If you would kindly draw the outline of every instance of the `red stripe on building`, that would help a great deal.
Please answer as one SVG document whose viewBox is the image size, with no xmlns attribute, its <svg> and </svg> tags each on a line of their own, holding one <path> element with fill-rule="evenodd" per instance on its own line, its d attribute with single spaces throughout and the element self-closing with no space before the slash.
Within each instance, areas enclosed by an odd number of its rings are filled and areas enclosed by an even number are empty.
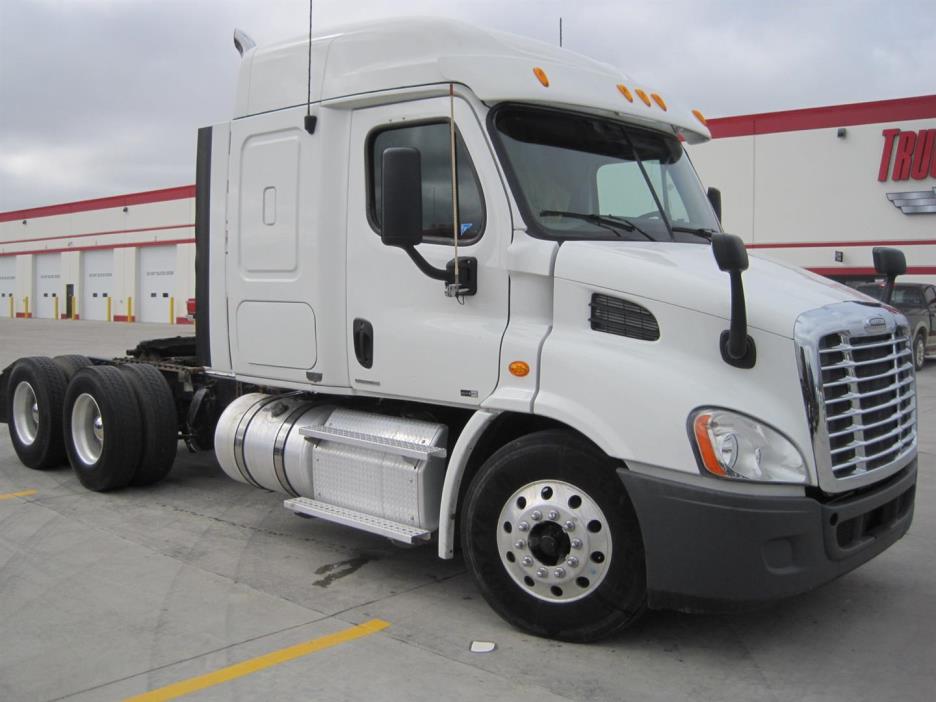
<svg viewBox="0 0 936 702">
<path fill-rule="evenodd" d="M 708 119 L 707 123 L 713 138 L 721 138 L 826 128 L 830 128 L 921 119 L 936 118 L 936 94 L 915 97 L 829 106 Z"/>
<path fill-rule="evenodd" d="M 0 254 L 0 257 L 7 256 L 13 256 L 33 254 L 41 254 L 97 250 L 110 250 L 119 248 L 146 247 L 195 243 L 195 238 L 189 238 L 185 239 L 179 239 L 124 243 L 116 243 L 100 245 L 31 250 L 23 251 L 17 251 Z"/>
<path fill-rule="evenodd" d="M 872 276 L 881 275 L 872 267 L 809 267 L 808 270 L 819 275 L 830 277 L 835 277 L 845 275 L 857 275 Z M 936 275 L 936 266 L 909 266 L 906 271 L 906 275 Z"/>
<path fill-rule="evenodd" d="M 119 230 L 109 230 L 89 233 L 77 234 L 67 234 L 61 235 L 4 241 L 0 241 L 0 246 L 4 246 L 10 244 L 67 239 L 73 239 L 120 234 L 145 232 L 184 228 L 193 228 L 195 224 L 180 224 L 175 225 Z"/>
<path fill-rule="evenodd" d="M 936 245 L 936 240 L 928 239 L 926 240 L 877 240 L 832 242 L 828 241 L 822 242 L 801 242 L 779 243 L 780 242 L 746 244 L 746 248 L 753 249 L 811 248 L 838 248 L 877 246 L 903 246 Z"/>
<path fill-rule="evenodd" d="M 115 196 L 77 201 L 69 203 L 18 210 L 0 213 L 0 222 L 31 219 L 35 218 L 120 207 L 126 207 L 161 202 L 193 198 L 195 197 L 195 185 L 185 186 L 161 189 Z"/>
</svg>

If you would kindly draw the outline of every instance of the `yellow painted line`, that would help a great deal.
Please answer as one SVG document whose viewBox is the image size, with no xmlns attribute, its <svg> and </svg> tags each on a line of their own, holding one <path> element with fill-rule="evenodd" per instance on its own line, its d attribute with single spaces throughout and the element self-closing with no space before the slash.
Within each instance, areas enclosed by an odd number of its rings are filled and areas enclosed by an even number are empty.
<svg viewBox="0 0 936 702">
<path fill-rule="evenodd" d="M 360 625 L 285 648 L 202 675 L 178 682 L 135 696 L 127 698 L 123 702 L 160 702 L 174 699 L 210 687 L 316 652 L 376 633 L 390 626 L 389 622 L 378 620 L 371 620 Z"/>
<path fill-rule="evenodd" d="M 0 494 L 0 500 L 4 500 L 11 499 L 19 497 L 28 497 L 37 494 L 38 491 L 35 489 L 30 489 L 22 491 L 3 494 Z"/>
</svg>

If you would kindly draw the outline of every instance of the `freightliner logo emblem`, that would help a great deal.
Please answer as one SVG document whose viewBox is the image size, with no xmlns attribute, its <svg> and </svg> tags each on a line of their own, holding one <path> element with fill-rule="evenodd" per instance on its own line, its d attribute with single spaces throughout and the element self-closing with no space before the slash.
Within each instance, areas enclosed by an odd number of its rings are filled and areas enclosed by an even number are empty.
<svg viewBox="0 0 936 702">
<path fill-rule="evenodd" d="M 929 190 L 891 193 L 887 193 L 887 199 L 905 214 L 913 214 L 936 213 L 936 187 Z"/>
</svg>

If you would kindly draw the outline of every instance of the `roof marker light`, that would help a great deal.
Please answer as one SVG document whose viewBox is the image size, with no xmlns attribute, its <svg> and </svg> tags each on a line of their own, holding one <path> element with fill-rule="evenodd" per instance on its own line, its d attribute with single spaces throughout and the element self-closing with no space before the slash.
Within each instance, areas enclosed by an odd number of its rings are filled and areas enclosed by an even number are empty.
<svg viewBox="0 0 936 702">
<path fill-rule="evenodd" d="M 629 101 L 627 102 L 633 102 L 633 96 L 631 92 L 626 85 L 622 84 L 617 84 L 617 88 L 620 93 Z"/>
<path fill-rule="evenodd" d="M 650 98 L 645 91 L 640 88 L 636 88 L 635 91 L 637 95 L 641 100 L 643 102 L 649 107 L 651 106 L 651 102 Z"/>
<path fill-rule="evenodd" d="M 650 94 L 653 100 L 662 110 L 667 111 L 667 107 L 666 103 L 663 99 L 659 94 L 654 92 Z"/>
<path fill-rule="evenodd" d="M 697 109 L 692 109 L 692 113 L 697 119 L 701 123 L 707 127 L 707 121 L 701 112 Z"/>
<path fill-rule="evenodd" d="M 536 77 L 543 87 L 549 87 L 549 80 L 547 75 L 543 69 L 539 67 L 534 67 L 533 72 Z"/>
</svg>

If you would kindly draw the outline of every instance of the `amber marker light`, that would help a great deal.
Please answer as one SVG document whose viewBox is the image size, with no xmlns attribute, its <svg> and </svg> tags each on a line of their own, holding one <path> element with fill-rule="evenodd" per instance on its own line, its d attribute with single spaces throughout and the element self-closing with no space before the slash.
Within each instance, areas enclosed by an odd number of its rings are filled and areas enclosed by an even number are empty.
<svg viewBox="0 0 936 702">
<path fill-rule="evenodd" d="M 692 113 L 701 124 L 707 126 L 707 121 L 703 114 L 697 109 L 692 109 Z"/>
<path fill-rule="evenodd" d="M 715 475 L 726 477 L 727 473 L 719 463 L 714 449 L 708 429 L 712 417 L 708 414 L 700 414 L 695 419 L 693 423 L 693 430 L 703 464 L 708 471 Z"/>
<path fill-rule="evenodd" d="M 536 77 L 543 87 L 549 87 L 549 80 L 547 75 L 543 69 L 539 67 L 534 67 L 533 72 Z"/>
<path fill-rule="evenodd" d="M 528 375 L 530 371 L 530 366 L 526 362 L 520 361 L 514 361 L 509 364 L 509 370 L 511 374 L 517 377 L 524 377 Z"/>
<path fill-rule="evenodd" d="M 651 96 L 653 100 L 662 110 L 667 111 L 667 107 L 666 103 L 661 96 L 657 93 L 652 93 Z"/>
<path fill-rule="evenodd" d="M 636 88 L 635 91 L 637 95 L 648 107 L 651 106 L 651 102 L 650 98 L 645 91 L 640 88 Z"/>
<path fill-rule="evenodd" d="M 617 84 L 617 89 L 629 102 L 633 102 L 633 95 L 626 85 L 622 84 Z"/>
</svg>

